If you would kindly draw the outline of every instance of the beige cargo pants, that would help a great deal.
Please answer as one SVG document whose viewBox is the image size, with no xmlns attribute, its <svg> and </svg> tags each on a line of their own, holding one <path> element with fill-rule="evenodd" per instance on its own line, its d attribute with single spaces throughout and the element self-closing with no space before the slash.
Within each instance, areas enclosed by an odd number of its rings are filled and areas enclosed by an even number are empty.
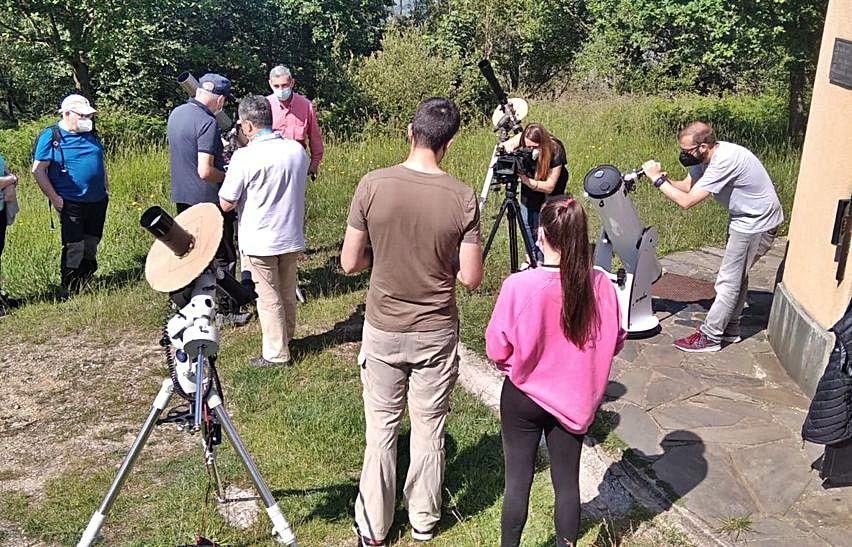
<svg viewBox="0 0 852 547">
<path fill-rule="evenodd" d="M 431 530 L 440 519 L 442 487 L 445 463 L 444 434 L 450 396 L 458 375 L 458 328 L 426 332 L 388 332 L 377 330 L 365 321 L 359 362 L 361 369 L 366 427 L 366 446 L 355 510 L 355 519 L 361 534 L 379 540 L 384 540 L 393 521 L 396 487 L 396 463 L 398 430 L 407 401 L 411 420 L 410 463 L 403 492 L 411 526 L 421 531 Z"/>
</svg>

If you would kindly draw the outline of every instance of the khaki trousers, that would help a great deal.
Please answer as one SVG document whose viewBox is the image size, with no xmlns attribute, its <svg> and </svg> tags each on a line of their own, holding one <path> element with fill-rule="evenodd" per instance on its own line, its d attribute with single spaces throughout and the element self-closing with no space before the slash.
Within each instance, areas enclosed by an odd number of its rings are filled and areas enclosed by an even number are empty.
<svg viewBox="0 0 852 547">
<path fill-rule="evenodd" d="M 255 256 L 245 255 L 245 267 L 251 272 L 257 294 L 257 308 L 262 334 L 262 357 L 273 362 L 286 362 L 290 360 L 289 343 L 295 333 L 296 311 L 297 260 L 299 252 L 295 252 L 272 256 Z"/>
<path fill-rule="evenodd" d="M 398 430 L 407 401 L 411 423 L 410 446 L 410 462 L 403 494 L 411 525 L 421 531 L 431 530 L 440 519 L 442 486 L 445 463 L 444 434 L 450 396 L 458 375 L 458 328 L 426 332 L 384 332 L 364 323 L 360 360 L 366 427 L 366 446 L 354 516 L 361 533 L 379 541 L 385 538 L 393 522 L 396 488 L 396 463 Z"/>
</svg>

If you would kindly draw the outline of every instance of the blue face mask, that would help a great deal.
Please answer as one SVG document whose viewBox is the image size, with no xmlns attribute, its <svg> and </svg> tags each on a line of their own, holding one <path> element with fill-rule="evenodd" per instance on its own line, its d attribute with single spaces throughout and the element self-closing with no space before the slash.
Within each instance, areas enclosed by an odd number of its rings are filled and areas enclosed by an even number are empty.
<svg viewBox="0 0 852 547">
<path fill-rule="evenodd" d="M 292 95 L 292 87 L 285 87 L 287 88 L 280 89 L 275 91 L 275 94 L 278 99 L 284 101 L 288 100 Z"/>
</svg>

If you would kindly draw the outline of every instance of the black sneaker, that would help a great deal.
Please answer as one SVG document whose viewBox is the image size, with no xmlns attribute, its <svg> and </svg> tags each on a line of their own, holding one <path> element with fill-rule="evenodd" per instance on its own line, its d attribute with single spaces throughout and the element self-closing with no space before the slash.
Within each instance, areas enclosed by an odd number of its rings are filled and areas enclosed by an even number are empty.
<svg viewBox="0 0 852 547">
<path fill-rule="evenodd" d="M 361 534 L 356 522 L 353 522 L 352 527 L 353 532 L 355 533 L 358 539 L 359 543 L 359 547 L 382 547 L 386 545 L 385 540 L 379 540 L 368 537 Z"/>
<path fill-rule="evenodd" d="M 22 301 L 15 299 L 11 297 L 4 291 L 0 289 L 0 308 L 5 308 L 9 310 L 20 307 L 22 305 Z"/>
</svg>

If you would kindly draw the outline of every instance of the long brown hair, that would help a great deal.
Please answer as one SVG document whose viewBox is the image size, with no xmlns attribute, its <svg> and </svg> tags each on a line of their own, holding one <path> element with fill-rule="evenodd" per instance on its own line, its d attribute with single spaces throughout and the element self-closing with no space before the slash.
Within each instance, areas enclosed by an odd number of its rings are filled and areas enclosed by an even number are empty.
<svg viewBox="0 0 852 547">
<path fill-rule="evenodd" d="M 540 223 L 547 241 L 560 255 L 560 273 L 562 292 L 561 326 L 565 337 L 581 349 L 597 334 L 599 320 L 592 283 L 592 254 L 588 236 L 587 218 L 583 207 L 569 195 L 560 195 L 548 199 L 541 210 Z"/>
<path fill-rule="evenodd" d="M 550 134 L 542 124 L 538 123 L 531 123 L 525 127 L 521 134 L 520 143 L 521 148 L 527 146 L 525 141 L 530 140 L 539 144 L 539 154 L 535 176 L 535 180 L 546 180 L 550 170 L 550 165 L 553 154 L 553 142 Z"/>
</svg>

